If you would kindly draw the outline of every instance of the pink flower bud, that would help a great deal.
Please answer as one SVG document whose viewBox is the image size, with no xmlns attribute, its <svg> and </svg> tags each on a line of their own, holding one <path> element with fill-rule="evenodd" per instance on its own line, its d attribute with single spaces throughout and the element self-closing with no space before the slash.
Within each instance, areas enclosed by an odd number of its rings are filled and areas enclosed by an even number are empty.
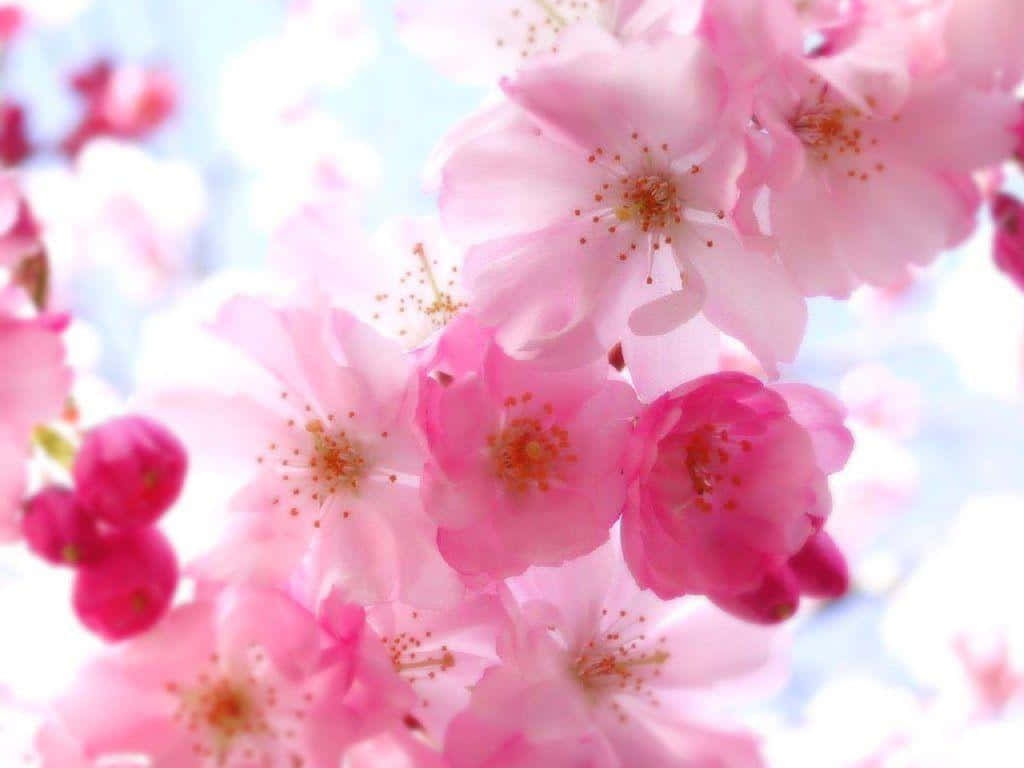
<svg viewBox="0 0 1024 768">
<path fill-rule="evenodd" d="M 181 442 L 162 425 L 142 417 L 128 416 L 107 422 L 93 429 L 87 434 L 79 451 L 73 471 L 78 499 L 86 510 L 100 520 L 119 527 L 130 527 L 150 524 L 159 518 L 176 500 L 182 488 L 187 467 L 187 456 Z"/>
<path fill-rule="evenodd" d="M 849 573 L 847 564 L 844 556 L 830 536 L 822 530 L 811 537 L 800 551 L 789 560 L 788 566 L 796 578 L 802 593 L 816 598 L 838 598 L 845 594 L 849 587 Z"/>
<path fill-rule="evenodd" d="M 999 193 L 992 202 L 992 212 L 997 228 L 994 243 L 994 259 L 997 267 L 1009 276 L 1024 291 L 1024 206 L 1017 198 L 1005 193 Z"/>
<path fill-rule="evenodd" d="M 783 622 L 795 614 L 800 600 L 800 586 L 795 575 L 787 566 L 769 572 L 756 590 L 739 595 L 726 597 L 712 597 L 713 602 L 728 613 L 746 621 L 762 624 L 774 624 Z"/>
<path fill-rule="evenodd" d="M 102 538 L 94 519 L 82 510 L 70 489 L 50 485 L 26 501 L 21 527 L 29 547 L 38 555 L 53 564 L 77 566 L 98 561 L 104 552 Z"/>
<path fill-rule="evenodd" d="M 178 581 L 178 568 L 176 556 L 167 539 L 155 528 L 144 529 L 118 534 L 107 540 L 108 554 L 97 563 L 84 566 L 78 571 L 74 584 L 72 601 L 76 615 L 86 627 L 106 640 L 112 642 L 140 633 L 154 625 L 168 609 Z"/>
</svg>

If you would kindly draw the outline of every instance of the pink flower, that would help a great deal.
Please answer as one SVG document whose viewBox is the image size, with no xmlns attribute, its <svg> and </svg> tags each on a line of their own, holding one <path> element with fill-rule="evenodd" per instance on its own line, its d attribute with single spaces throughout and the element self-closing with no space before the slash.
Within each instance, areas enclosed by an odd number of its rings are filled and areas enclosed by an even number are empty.
<svg viewBox="0 0 1024 768">
<path fill-rule="evenodd" d="M 607 539 L 608 531 L 619 515 L 626 495 L 621 468 L 622 449 L 638 409 L 635 397 L 626 383 L 610 380 L 608 364 L 602 359 L 585 368 L 551 371 L 534 362 L 512 360 L 469 316 L 452 324 L 439 346 L 437 363 L 425 367 L 416 417 L 429 449 L 422 489 L 424 509 L 439 525 L 438 546 L 446 561 L 463 574 L 499 578 L 523 572 L 531 564 L 555 565 L 593 550 Z"/>
<path fill-rule="evenodd" d="M 144 528 L 111 535 L 100 544 L 103 551 L 96 561 L 82 564 L 76 573 L 72 601 L 76 615 L 87 628 L 109 642 L 118 641 L 145 631 L 162 619 L 171 603 L 178 583 L 178 562 L 170 543 L 156 528 Z"/>
<path fill-rule="evenodd" d="M 722 118 L 728 94 L 722 76 L 706 47 L 691 37 L 658 44 L 606 42 L 602 51 L 528 69 L 503 87 L 522 110 L 457 149 L 446 164 L 441 192 L 441 216 L 453 239 L 470 245 L 464 274 L 471 305 L 483 322 L 498 326 L 500 343 L 516 352 L 582 359 L 602 357 L 628 333 L 654 338 L 672 333 L 700 312 L 717 327 L 747 344 L 771 371 L 779 360 L 792 360 L 804 330 L 805 303 L 760 238 L 742 244 L 729 221 L 744 157 L 738 122 L 732 129 Z"/>
<path fill-rule="evenodd" d="M 65 363 L 65 352 L 61 334 L 68 323 L 65 316 L 42 316 L 30 319 L 24 319 L 8 312 L 9 291 L 0 293 L 0 369 L 5 373 L 0 379 L 0 463 L 0 542 L 19 538 L 19 504 L 25 481 L 25 464 L 31 439 L 31 431 L 35 426 L 59 415 L 71 386 L 72 373 Z"/>
<path fill-rule="evenodd" d="M 75 458 L 74 471 L 76 497 L 90 514 L 110 525 L 127 528 L 151 524 L 161 517 L 177 498 L 184 483 L 187 465 L 187 456 L 181 442 L 164 426 L 152 420 L 137 416 L 127 416 L 108 421 L 90 430 L 85 436 Z"/>
<path fill-rule="evenodd" d="M 489 84 L 503 74 L 510 74 L 532 60 L 562 52 L 566 44 L 573 51 L 588 30 L 603 30 L 621 39 L 652 38 L 672 30 L 693 28 L 704 0 L 600 0 L 585 3 L 557 0 L 523 3 L 516 0 L 498 0 L 483 4 L 472 0 L 402 0 L 397 7 L 398 29 L 405 43 L 446 74 L 460 81 Z M 566 35 L 571 29 L 576 35 Z"/>
<path fill-rule="evenodd" d="M 345 312 L 328 308 L 315 296 L 313 309 L 276 309 L 256 299 L 239 297 L 225 304 L 213 326 L 215 332 L 249 358 L 239 360 L 239 381 L 228 386 L 242 393 L 232 396 L 206 391 L 166 393 L 161 413 L 188 445 L 192 456 L 222 457 L 243 468 L 239 480 L 244 486 L 234 501 L 231 528 L 214 552 L 198 566 L 210 578 L 259 577 L 275 581 L 289 578 L 301 564 L 306 578 L 323 587 L 342 586 L 355 599 L 371 602 L 400 598 L 416 605 L 438 605 L 462 593 L 455 573 L 442 562 L 435 543 L 436 527 L 422 512 L 417 491 L 424 458 L 410 426 L 414 395 L 411 362 L 397 342 L 383 338 Z M 211 434 L 210 423 L 218 424 L 219 434 Z"/>
<path fill-rule="evenodd" d="M 844 466 L 854 441 L 843 423 L 843 407 L 825 393 L 807 386 L 793 384 L 770 387 L 743 373 L 722 373 L 695 380 L 660 398 L 642 413 L 632 440 L 627 468 L 630 490 L 623 516 L 623 549 L 637 583 L 664 598 L 693 593 L 725 598 L 755 590 L 767 575 L 797 553 L 826 520 L 831 504 L 826 476 Z"/>
<path fill-rule="evenodd" d="M 454 768 L 511 768 L 517 766 L 612 768 L 639 766 L 758 766 L 762 764 L 755 738 L 725 725 L 717 709 L 776 681 L 772 665 L 780 640 L 772 631 L 738 622 L 696 599 L 666 602 L 636 588 L 614 545 L 610 544 L 558 569 L 535 568 L 509 582 L 503 592 L 510 619 L 509 629 L 498 644 L 503 664 L 490 668 L 473 690 L 469 708 L 455 718 L 446 737 L 445 753 Z"/>
<path fill-rule="evenodd" d="M 1024 291 L 1024 207 L 1018 199 L 1008 193 L 999 193 L 992 202 L 992 213 L 996 226 L 996 232 L 994 242 L 994 259 L 997 266 L 1004 273 L 1019 287 Z"/>
<path fill-rule="evenodd" d="M 321 626 L 308 611 L 280 592 L 238 588 L 179 607 L 155 631 L 135 639 L 88 665 L 56 707 L 61 722 L 89 758 L 114 761 L 118 756 L 142 755 L 156 768 L 212 768 L 216 766 L 268 765 L 337 768 L 345 747 L 399 720 L 410 699 L 407 688 L 395 677 L 373 643 L 363 635 L 361 611 L 346 609 Z M 59 762 L 46 760 L 46 768 L 63 768 Z"/>
<path fill-rule="evenodd" d="M 911 34 L 898 35 L 899 25 L 882 25 L 885 34 L 866 35 L 864 43 L 837 56 L 805 59 L 800 38 L 785 29 L 782 42 L 745 52 L 759 63 L 760 77 L 750 84 L 755 127 L 748 134 L 750 161 L 741 183 L 740 217 L 746 229 L 772 235 L 783 263 L 804 294 L 846 297 L 862 282 L 883 287 L 907 280 L 910 266 L 929 264 L 940 252 L 961 242 L 973 229 L 980 195 L 971 173 L 1007 159 L 1012 149 L 1013 98 L 1006 94 L 974 91 L 943 70 L 914 77 Z"/>
</svg>

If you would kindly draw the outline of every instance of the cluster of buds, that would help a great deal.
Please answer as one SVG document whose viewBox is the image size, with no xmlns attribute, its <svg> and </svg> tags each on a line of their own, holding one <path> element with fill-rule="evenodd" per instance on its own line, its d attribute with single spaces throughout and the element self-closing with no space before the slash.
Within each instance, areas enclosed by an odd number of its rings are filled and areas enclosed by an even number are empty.
<svg viewBox="0 0 1024 768">
<path fill-rule="evenodd" d="M 21 530 L 31 550 L 50 563 L 76 568 L 72 602 L 77 616 L 86 627 L 108 641 L 116 641 L 151 628 L 168 609 L 178 581 L 177 558 L 169 542 L 155 525 L 181 494 L 187 467 L 187 456 L 179 440 L 161 424 L 139 416 L 126 416 L 106 422 L 88 431 L 76 455 L 72 472 L 74 488 L 50 485 L 26 500 Z"/>
</svg>

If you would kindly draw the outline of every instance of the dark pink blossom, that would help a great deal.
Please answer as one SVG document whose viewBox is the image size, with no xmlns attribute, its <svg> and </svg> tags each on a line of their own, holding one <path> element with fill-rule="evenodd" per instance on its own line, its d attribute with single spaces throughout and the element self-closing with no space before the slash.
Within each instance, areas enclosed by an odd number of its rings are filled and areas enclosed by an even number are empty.
<svg viewBox="0 0 1024 768">
<path fill-rule="evenodd" d="M 85 101 L 86 111 L 76 127 L 61 143 L 61 150 L 74 157 L 90 140 L 102 136 L 130 139 L 143 138 L 162 126 L 175 110 L 178 99 L 176 85 L 168 72 L 159 68 L 150 68 L 134 65 L 115 66 L 109 60 L 101 59 L 71 76 L 70 85 Z"/>
<path fill-rule="evenodd" d="M 107 553 L 95 563 L 81 566 L 76 575 L 72 601 L 76 615 L 88 629 L 110 642 L 121 640 L 149 629 L 164 615 L 171 603 L 178 581 L 177 559 L 169 541 L 155 528 L 144 528 L 133 532 L 116 534 L 105 542 Z"/>
<path fill-rule="evenodd" d="M 753 377 L 738 373 L 720 373 L 696 379 L 653 402 L 639 418 L 626 467 L 631 486 L 623 517 L 623 549 L 637 582 L 665 599 L 689 593 L 729 598 L 756 590 L 767 575 L 783 566 L 823 524 L 832 507 L 826 476 L 844 466 L 854 441 L 843 424 L 843 406 L 825 393 L 804 385 L 767 386 Z"/>
<path fill-rule="evenodd" d="M 91 429 L 86 435 L 76 457 L 74 471 L 77 498 L 85 509 L 97 518 L 114 526 L 126 528 L 147 525 L 159 519 L 176 500 L 183 486 L 187 467 L 187 453 L 178 438 L 161 424 L 141 416 L 126 416 L 111 420 Z"/>
</svg>

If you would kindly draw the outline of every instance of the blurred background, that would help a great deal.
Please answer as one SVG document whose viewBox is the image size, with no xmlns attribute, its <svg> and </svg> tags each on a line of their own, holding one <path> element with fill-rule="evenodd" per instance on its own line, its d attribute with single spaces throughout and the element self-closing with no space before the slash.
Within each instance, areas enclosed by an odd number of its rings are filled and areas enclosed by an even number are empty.
<svg viewBox="0 0 1024 768">
<path fill-rule="evenodd" d="M 396 217 L 434 213 L 435 204 L 426 182 L 431 151 L 447 129 L 485 102 L 489 91 L 449 81 L 401 44 L 389 0 L 35 0 L 4 48 L 1 84 L 5 108 L 20 107 L 28 149 L 19 160 L 53 260 L 56 302 L 75 312 L 73 355 L 94 373 L 95 397 L 112 401 L 132 394 L 140 358 L 150 378 L 188 358 L 171 334 L 160 334 L 161 349 L 141 348 L 150 328 L 206 280 L 224 270 L 258 270 L 295 232 L 332 254 L 361 253 L 362 241 Z M 783 376 L 835 391 L 849 406 L 859 445 L 849 466 L 834 483 L 834 533 L 851 557 L 856 584 L 849 598 L 811 610 L 797 621 L 791 680 L 779 698 L 754 713 L 780 766 L 811 764 L 811 733 L 831 745 L 844 738 L 852 755 L 883 747 L 898 723 L 916 721 L 923 709 L 981 701 L 1002 722 L 1024 691 L 1024 618 L 1017 587 L 1024 577 L 1024 558 L 1014 556 L 1024 530 L 1024 422 L 1020 405 L 1024 362 L 1024 296 L 991 262 L 993 226 L 986 216 L 970 243 L 890 291 L 864 290 L 847 303 L 814 300 L 805 349 Z M 101 88 L 146 89 L 146 107 L 127 129 L 97 130 L 93 96 Z M 27 686 L 38 640 L 7 631 L 0 638 L 0 679 Z M 43 628 L 46 610 L 12 556 L 1 554 L 0 587 L 4 609 L 29 605 Z M 133 228 L 109 226 L 114 217 L 131 217 Z M 1024 192 L 1020 178 L 1010 178 L 1009 188 Z M 868 765 L 826 760 L 815 765 Z M 8 111 L 4 142 L 11 142 Z"/>
</svg>

